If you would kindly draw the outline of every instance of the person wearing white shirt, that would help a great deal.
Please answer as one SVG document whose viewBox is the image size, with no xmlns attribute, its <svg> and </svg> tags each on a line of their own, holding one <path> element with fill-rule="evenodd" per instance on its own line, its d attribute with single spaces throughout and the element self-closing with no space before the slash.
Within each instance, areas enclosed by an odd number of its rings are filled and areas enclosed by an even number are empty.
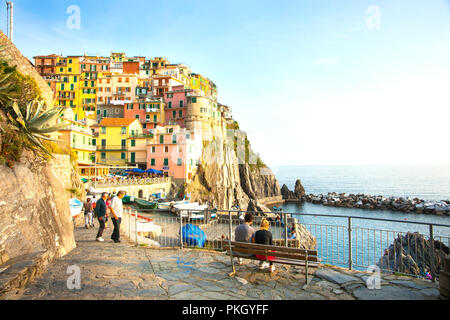
<svg viewBox="0 0 450 320">
<path fill-rule="evenodd" d="M 112 199 L 110 207 L 113 217 L 112 221 L 114 226 L 113 234 L 112 232 L 111 239 L 116 243 L 120 243 L 120 226 L 122 218 L 123 210 L 123 205 L 122 198 L 126 195 L 126 191 L 119 191 L 117 195 L 117 196 Z"/>
</svg>

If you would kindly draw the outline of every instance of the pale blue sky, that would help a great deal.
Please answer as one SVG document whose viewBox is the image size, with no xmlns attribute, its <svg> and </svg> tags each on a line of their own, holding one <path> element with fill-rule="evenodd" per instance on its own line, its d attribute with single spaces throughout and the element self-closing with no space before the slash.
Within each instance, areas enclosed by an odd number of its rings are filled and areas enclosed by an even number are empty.
<svg viewBox="0 0 450 320">
<path fill-rule="evenodd" d="M 117 1 L 15 0 L 15 43 L 28 58 L 41 54 L 96 54 L 107 55 L 112 51 L 124 51 L 129 55 L 164 56 L 173 62 L 183 62 L 191 66 L 193 70 L 212 79 L 219 86 L 219 101 L 232 107 L 234 117 L 249 134 L 253 146 L 267 164 L 450 164 L 449 132 L 450 106 L 450 0 L 344 1 L 195 1 Z M 73 3 L 81 8 L 81 30 L 68 30 L 66 8 Z M 375 4 L 380 10 L 380 29 L 369 29 L 367 8 Z M 5 4 L 1 3 L 0 27 L 4 30 L 6 14 Z"/>
</svg>

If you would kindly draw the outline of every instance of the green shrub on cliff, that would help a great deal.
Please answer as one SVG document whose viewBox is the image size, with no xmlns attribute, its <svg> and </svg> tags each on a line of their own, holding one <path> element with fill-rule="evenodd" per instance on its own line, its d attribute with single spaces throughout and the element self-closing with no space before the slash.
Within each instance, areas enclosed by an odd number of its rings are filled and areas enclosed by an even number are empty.
<svg viewBox="0 0 450 320">
<path fill-rule="evenodd" d="M 50 140 L 47 135 L 60 129 L 67 125 L 55 125 L 56 120 L 60 117 L 63 109 L 58 108 L 45 110 L 48 107 L 37 101 L 41 98 L 41 92 L 36 82 L 29 76 L 22 75 L 16 68 L 9 65 L 0 46 L 0 115 L 2 119 L 0 119 L 0 162 L 8 164 L 11 167 L 13 163 L 19 161 L 24 149 L 38 151 L 38 154 L 48 158 L 51 154 L 43 143 L 43 140 Z"/>
</svg>

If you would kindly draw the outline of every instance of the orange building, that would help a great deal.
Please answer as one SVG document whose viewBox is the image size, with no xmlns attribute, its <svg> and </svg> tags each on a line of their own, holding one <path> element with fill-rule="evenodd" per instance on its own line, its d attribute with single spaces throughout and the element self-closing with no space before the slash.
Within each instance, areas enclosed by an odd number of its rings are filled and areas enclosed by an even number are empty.
<svg viewBox="0 0 450 320">
<path fill-rule="evenodd" d="M 123 64 L 123 73 L 126 74 L 138 74 L 139 76 L 140 70 L 140 65 L 139 61 L 124 61 Z"/>
</svg>

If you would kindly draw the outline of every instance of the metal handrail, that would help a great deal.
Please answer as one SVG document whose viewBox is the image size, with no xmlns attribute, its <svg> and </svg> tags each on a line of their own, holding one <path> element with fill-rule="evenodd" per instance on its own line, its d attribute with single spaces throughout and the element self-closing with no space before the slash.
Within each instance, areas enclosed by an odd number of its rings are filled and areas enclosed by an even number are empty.
<svg viewBox="0 0 450 320">
<path fill-rule="evenodd" d="M 293 212 L 289 212 L 290 215 L 312 216 L 317 217 L 326 217 L 349 218 L 356 219 L 371 220 L 391 222 L 396 222 L 409 224 L 430 225 L 442 227 L 449 227 L 450 229 L 450 224 L 443 224 L 423 222 L 414 221 L 394 220 L 379 218 L 375 218 L 356 216 L 352 216 L 324 214 L 312 214 Z M 279 212 L 259 212 L 253 211 L 231 210 L 219 210 L 216 212 L 224 212 L 229 213 L 227 212 L 241 213 L 264 214 L 279 214 Z"/>
</svg>

